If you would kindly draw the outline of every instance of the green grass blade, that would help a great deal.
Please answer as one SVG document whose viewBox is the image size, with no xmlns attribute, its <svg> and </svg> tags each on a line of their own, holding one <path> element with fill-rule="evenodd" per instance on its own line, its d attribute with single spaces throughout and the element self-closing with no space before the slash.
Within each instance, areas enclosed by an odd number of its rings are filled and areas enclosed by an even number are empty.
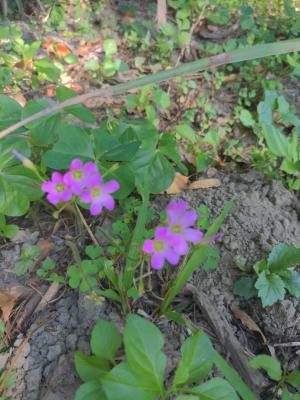
<svg viewBox="0 0 300 400">
<path fill-rule="evenodd" d="M 244 400 L 257 400 L 257 398 L 253 392 L 250 389 L 243 381 L 238 374 L 224 359 L 218 352 L 216 352 L 214 361 L 218 369 L 223 373 L 225 377 L 238 393 L 241 397 Z"/>
<path fill-rule="evenodd" d="M 123 290 L 127 291 L 132 286 L 136 268 L 137 268 L 141 250 L 143 239 L 143 233 L 145 228 L 146 220 L 149 204 L 149 192 L 146 188 L 142 194 L 143 202 L 139 212 L 135 228 L 133 234 L 128 254 L 124 271 L 122 278 L 123 282 L 121 282 L 123 286 Z"/>
<path fill-rule="evenodd" d="M 129 90 L 151 84 L 156 84 L 177 77 L 204 70 L 208 68 L 260 58 L 279 55 L 294 52 L 300 51 L 300 39 L 289 40 L 264 44 L 260 44 L 249 47 L 238 49 L 225 53 L 210 57 L 205 58 L 181 65 L 177 67 L 166 70 L 131 81 L 71 98 L 55 106 L 39 112 L 7 128 L 0 132 L 0 139 L 12 132 L 28 123 L 33 121 L 41 117 L 52 113 L 56 113 L 69 106 L 81 103 L 93 97 L 105 97 L 115 95 L 120 95 L 125 93 Z"/>
</svg>

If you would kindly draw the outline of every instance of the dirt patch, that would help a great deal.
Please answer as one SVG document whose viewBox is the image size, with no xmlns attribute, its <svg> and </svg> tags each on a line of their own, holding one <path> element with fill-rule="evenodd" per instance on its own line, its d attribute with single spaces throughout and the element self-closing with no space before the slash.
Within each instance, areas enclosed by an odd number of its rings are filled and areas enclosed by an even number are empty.
<svg viewBox="0 0 300 400">
<path fill-rule="evenodd" d="M 186 192 L 182 195 L 194 208 L 205 203 L 209 208 L 212 218 L 219 214 L 226 202 L 234 196 L 235 200 L 230 215 L 222 227 L 225 236 L 218 244 L 221 256 L 219 270 L 206 272 L 201 269 L 195 273 L 191 281 L 198 289 L 206 294 L 214 306 L 228 321 L 247 354 L 269 351 L 259 336 L 243 327 L 234 317 L 230 307 L 235 306 L 247 312 L 263 331 L 269 345 L 298 340 L 300 333 L 300 301 L 288 296 L 283 301 L 265 309 L 262 308 L 258 299 L 245 302 L 233 295 L 233 285 L 240 273 L 234 262 L 236 255 L 245 257 L 249 266 L 261 258 L 266 257 L 274 244 L 281 242 L 286 242 L 300 246 L 300 225 L 297 213 L 297 198 L 279 184 L 265 180 L 259 173 L 249 173 L 240 175 L 220 176 L 222 183 L 221 188 Z M 123 319 L 114 306 L 106 301 L 100 304 L 95 304 L 86 296 L 78 296 L 75 292 L 67 291 L 61 299 L 33 318 L 27 332 L 20 333 L 12 348 L 6 355 L 2 355 L 2 363 L 13 354 L 20 345 L 24 337 L 35 328 L 40 326 L 25 347 L 16 364 L 17 382 L 11 390 L 12 397 L 16 400 L 71 400 L 80 382 L 73 365 L 73 354 L 76 349 L 89 354 L 89 334 L 97 319 L 102 318 L 108 319 L 123 327 Z M 180 356 L 179 352 L 180 346 L 187 335 L 186 331 L 174 323 L 160 320 L 159 325 L 166 339 L 166 351 L 169 357 L 168 371 L 171 372 Z M 20 244 L 13 244 L 9 254 L 5 249 L 0 255 L 0 282 L 8 283 L 8 276 L 12 276 L 13 266 L 20 252 Z M 226 353 L 218 344 L 218 339 L 204 316 L 190 299 L 187 300 L 186 312 L 196 325 L 207 331 L 219 349 Z M 290 367 L 298 366 L 300 358 L 295 348 L 283 349 L 275 346 L 276 355 L 289 363 Z M 160 209 L 168 199 L 159 196 L 154 202 L 154 207 Z M 29 236 L 31 243 L 38 239 L 36 233 L 33 238 Z"/>
</svg>

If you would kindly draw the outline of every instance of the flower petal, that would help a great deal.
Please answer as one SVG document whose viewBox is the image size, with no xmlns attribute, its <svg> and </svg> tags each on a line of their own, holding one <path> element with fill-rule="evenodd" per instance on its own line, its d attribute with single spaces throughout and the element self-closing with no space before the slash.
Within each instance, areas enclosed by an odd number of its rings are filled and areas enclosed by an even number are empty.
<svg viewBox="0 0 300 400">
<path fill-rule="evenodd" d="M 49 202 L 50 203 L 54 205 L 56 205 L 60 200 L 61 202 L 61 194 L 55 193 L 49 193 L 46 197 Z"/>
<path fill-rule="evenodd" d="M 120 184 L 116 181 L 115 180 L 111 180 L 106 183 L 102 185 L 102 189 L 107 193 L 112 193 L 116 191 L 120 188 Z"/>
<path fill-rule="evenodd" d="M 94 216 L 99 215 L 102 211 L 103 207 L 101 203 L 92 203 L 90 210 L 92 216 L 93 214 Z"/>
<path fill-rule="evenodd" d="M 168 262 L 172 265 L 177 265 L 179 261 L 180 257 L 173 249 L 168 249 L 164 254 Z"/>
<path fill-rule="evenodd" d="M 88 190 L 86 190 L 82 192 L 80 196 L 80 200 L 84 203 L 90 203 L 92 201 L 92 197 L 90 191 Z"/>
<path fill-rule="evenodd" d="M 161 240 L 165 240 L 169 233 L 169 228 L 167 227 L 157 227 L 155 230 L 155 239 Z"/>
<path fill-rule="evenodd" d="M 152 268 L 157 269 L 161 269 L 163 267 L 164 263 L 164 256 L 162 254 L 158 253 L 154 253 L 151 259 L 151 264 Z"/>
<path fill-rule="evenodd" d="M 53 172 L 52 175 L 52 181 L 55 183 L 63 183 L 63 175 L 61 173 L 57 172 Z"/>
<path fill-rule="evenodd" d="M 194 225 L 196 223 L 197 219 L 198 216 L 196 211 L 194 210 L 189 210 L 184 213 L 184 217 L 182 219 L 182 223 L 184 227 L 186 227 Z"/>
<path fill-rule="evenodd" d="M 73 170 L 75 170 L 82 169 L 83 167 L 83 162 L 79 159 L 75 159 L 71 162 L 70 167 L 71 172 Z"/>
<path fill-rule="evenodd" d="M 55 184 L 51 181 L 46 181 L 48 182 L 44 182 L 41 186 L 41 190 L 45 192 L 50 192 L 55 191 Z"/>
<path fill-rule="evenodd" d="M 143 252 L 144 252 L 148 254 L 152 254 L 154 250 L 154 244 L 153 240 L 148 239 L 146 240 L 145 241 L 143 247 Z"/>
<path fill-rule="evenodd" d="M 96 174 L 97 172 L 97 167 L 95 163 L 91 161 L 87 162 L 84 166 L 84 168 L 83 168 L 85 173 L 90 175 L 92 174 Z"/>
<path fill-rule="evenodd" d="M 99 173 L 95 173 L 88 177 L 86 184 L 89 188 L 100 185 L 102 181 L 102 177 Z"/>
<path fill-rule="evenodd" d="M 101 197 L 101 202 L 107 209 L 111 211 L 113 210 L 115 205 L 115 201 L 111 195 L 106 194 L 102 196 Z"/>
<path fill-rule="evenodd" d="M 174 250 L 174 251 L 180 255 L 183 255 L 188 254 L 189 250 L 189 247 L 182 234 L 175 234 L 171 233 L 169 237 L 169 242 Z"/>
<path fill-rule="evenodd" d="M 190 241 L 194 244 L 198 244 L 203 238 L 204 235 L 202 231 L 195 229 L 190 228 L 186 228 L 184 231 L 184 236 L 185 240 Z"/>
<path fill-rule="evenodd" d="M 67 202 L 68 201 L 72 198 L 72 192 L 69 190 L 65 190 L 65 191 L 61 193 L 61 197 L 63 201 Z"/>
</svg>

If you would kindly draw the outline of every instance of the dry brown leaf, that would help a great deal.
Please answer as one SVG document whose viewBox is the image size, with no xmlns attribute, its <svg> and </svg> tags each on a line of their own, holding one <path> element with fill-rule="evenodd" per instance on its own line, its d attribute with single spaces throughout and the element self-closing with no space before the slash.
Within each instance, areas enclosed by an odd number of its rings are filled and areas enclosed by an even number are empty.
<svg viewBox="0 0 300 400">
<path fill-rule="evenodd" d="M 8 96 L 14 99 L 16 101 L 23 107 L 26 105 L 26 101 L 27 102 L 25 97 L 19 92 L 20 93 L 11 94 Z"/>
<path fill-rule="evenodd" d="M 175 177 L 171 185 L 166 191 L 169 194 L 176 194 L 182 192 L 182 190 L 186 189 L 188 185 L 189 179 L 189 178 L 177 172 L 175 173 Z"/>
<path fill-rule="evenodd" d="M 216 178 L 213 178 L 209 179 L 200 179 L 189 184 L 187 188 L 188 189 L 190 190 L 203 189 L 215 187 L 219 187 L 221 184 L 220 180 Z"/>
<path fill-rule="evenodd" d="M 268 342 L 267 341 L 266 338 L 261 330 L 258 326 L 247 313 L 237 308 L 232 307 L 231 309 L 235 317 L 241 321 L 244 326 L 250 330 L 250 331 L 259 333 L 262 338 L 264 343 Z"/>
<path fill-rule="evenodd" d="M 41 251 L 36 263 L 40 263 L 42 261 L 46 258 L 47 258 L 49 254 L 50 254 L 54 247 L 54 244 L 51 242 L 47 240 L 42 240 L 39 240 L 37 244 Z"/>
<path fill-rule="evenodd" d="M 23 286 L 19 285 L 12 285 L 12 286 L 4 290 L 0 291 L 0 308 L 2 312 L 2 318 L 5 323 L 7 323 L 8 322 L 12 311 L 18 299 L 24 297 L 29 293 L 28 289 Z"/>
<path fill-rule="evenodd" d="M 196 181 L 190 183 L 189 181 L 189 177 L 187 177 L 177 172 L 176 171 L 175 176 L 175 177 L 171 185 L 166 191 L 169 194 L 177 194 L 183 191 L 184 190 L 189 190 L 204 189 L 214 187 L 219 187 L 221 183 L 219 179 L 200 179 Z"/>
</svg>

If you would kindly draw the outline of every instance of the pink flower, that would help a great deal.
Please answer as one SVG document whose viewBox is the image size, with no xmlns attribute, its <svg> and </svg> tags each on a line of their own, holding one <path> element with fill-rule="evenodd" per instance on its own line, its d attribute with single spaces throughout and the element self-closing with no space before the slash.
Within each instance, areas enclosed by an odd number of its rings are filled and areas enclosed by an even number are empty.
<svg viewBox="0 0 300 400">
<path fill-rule="evenodd" d="M 118 182 L 114 180 L 111 180 L 105 183 L 102 182 L 102 176 L 98 173 L 93 175 L 88 178 L 86 183 L 86 187 L 83 191 L 80 197 L 81 201 L 85 203 L 91 203 L 90 211 L 92 215 L 99 215 L 104 207 L 111 211 L 115 207 L 115 202 L 113 198 L 110 194 L 118 190 L 120 186 Z"/>
<path fill-rule="evenodd" d="M 169 229 L 166 227 L 157 227 L 155 231 L 155 236 L 153 240 L 146 239 L 144 243 L 143 248 L 144 253 L 148 254 L 152 254 L 151 260 L 151 264 L 154 269 L 161 269 L 165 263 L 165 259 L 172 265 L 178 264 L 181 254 L 187 254 L 178 251 L 177 246 L 177 239 L 174 240 L 169 234 Z"/>
<path fill-rule="evenodd" d="M 181 199 L 176 201 L 176 200 L 170 202 L 166 209 L 168 223 L 169 233 L 172 238 L 177 240 L 178 251 L 184 252 L 188 253 L 188 246 L 187 241 L 197 244 L 201 241 L 204 235 L 201 230 L 191 228 L 196 222 L 197 218 L 197 214 L 195 210 L 187 210 L 187 203 Z"/>
<path fill-rule="evenodd" d="M 51 180 L 43 183 L 41 187 L 42 191 L 48 193 L 47 198 L 47 199 L 51 204 L 55 205 L 59 202 L 62 201 L 66 202 L 70 200 L 72 197 L 72 192 L 71 188 L 64 183 L 64 177 L 61 173 L 57 172 L 53 172 L 52 175 Z"/>
<path fill-rule="evenodd" d="M 74 159 L 70 165 L 70 169 L 64 176 L 64 183 L 72 189 L 73 193 L 77 195 L 81 195 L 85 187 L 90 176 L 97 173 L 97 167 L 95 163 L 91 161 L 84 164 L 80 159 Z"/>
</svg>

